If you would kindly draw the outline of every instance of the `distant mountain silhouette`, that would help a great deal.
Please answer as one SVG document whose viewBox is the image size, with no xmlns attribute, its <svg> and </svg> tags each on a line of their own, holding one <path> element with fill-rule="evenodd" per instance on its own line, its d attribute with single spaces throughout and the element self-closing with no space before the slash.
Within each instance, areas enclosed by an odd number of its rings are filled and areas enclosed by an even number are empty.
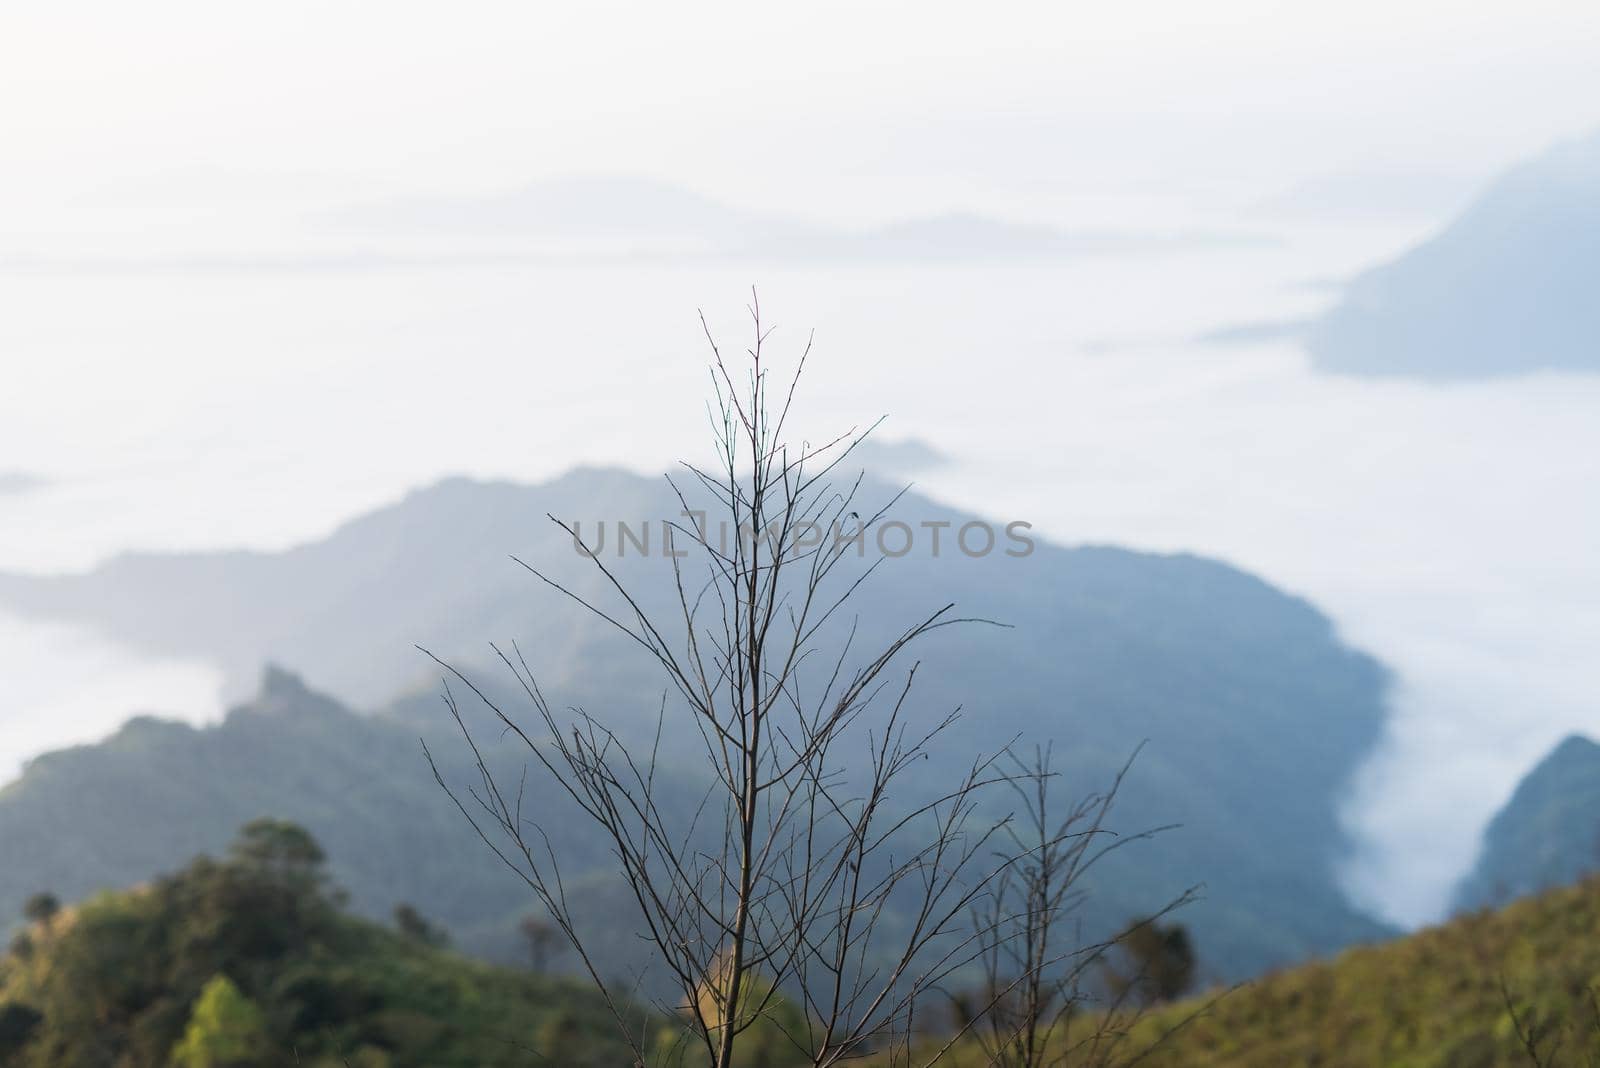
<svg viewBox="0 0 1600 1068">
<path fill-rule="evenodd" d="M 1386 674 L 1374 661 L 1341 645 L 1327 619 L 1307 604 L 1229 566 L 1196 557 L 1038 544 L 1031 556 L 969 558 L 951 547 L 951 533 L 974 518 L 912 494 L 891 513 L 910 523 L 951 522 L 940 556 L 924 540 L 910 556 L 886 562 L 862 589 L 856 649 L 873 648 L 931 609 L 953 600 L 961 612 L 1013 625 L 944 630 L 926 642 L 917 687 L 919 716 L 965 709 L 923 781 L 930 790 L 972 756 L 1021 734 L 1028 742 L 1055 740 L 1068 797 L 1099 789 L 1142 740 L 1150 740 L 1126 786 L 1116 825 L 1125 832 L 1176 822 L 1184 825 L 1148 846 L 1121 852 L 1102 875 L 1101 918 L 1119 923 L 1194 882 L 1206 883 L 1207 897 L 1191 914 L 1206 967 L 1233 977 L 1379 935 L 1386 929 L 1348 907 L 1332 874 L 1346 847 L 1335 810 L 1351 774 L 1373 745 L 1383 722 Z M 582 521 L 591 545 L 597 523 L 678 517 L 679 507 L 663 482 L 612 470 L 584 469 L 536 486 L 451 479 L 347 524 L 325 540 L 284 552 L 125 556 L 83 576 L 0 576 L 0 607 L 31 617 L 88 622 L 146 650 L 207 658 L 225 668 L 239 694 L 268 658 L 294 666 L 347 700 L 374 708 L 403 688 L 431 695 L 388 714 L 432 731 L 444 717 L 434 696 L 439 672 L 411 647 L 416 641 L 490 680 L 507 681 L 485 644 L 516 640 L 558 708 L 581 705 L 636 740 L 653 733 L 664 682 L 650 663 L 606 625 L 579 612 L 507 558 L 512 552 L 538 562 L 564 585 L 604 600 L 604 583 L 544 514 Z M 363 744 L 355 738 L 335 779 L 366 778 L 436 790 L 413 748 Z M 649 609 L 667 609 L 676 599 L 663 558 L 611 560 Z M 290 758 L 297 744 L 284 742 L 284 759 L 254 771 L 233 764 L 225 779 L 296 784 L 313 771 Z M 7 805 L 68 764 L 64 754 L 36 761 L 0 803 L 0 821 Z M 662 750 L 676 767 L 699 744 L 692 732 L 668 732 Z M 104 802 L 94 764 L 83 754 L 77 789 Z M 131 841 L 106 850 L 65 837 L 58 847 L 115 858 Z M 413 889 L 408 899 L 442 918 L 460 914 Z M 95 825 L 88 810 L 60 817 L 59 830 Z M 138 736 L 188 737 L 183 728 L 145 726 Z M 108 882 L 140 878 L 144 870 L 129 860 Z M 870 482 L 867 497 L 885 500 L 891 487 Z M 239 822 L 231 808 L 215 833 L 229 833 Z M 135 805 L 142 789 L 129 780 L 126 804 Z M 339 718 L 353 733 L 367 720 Z M 359 855 L 342 841 L 334 856 Z M 238 732 L 219 727 L 216 744 Z M 319 836 L 334 833 L 308 817 Z"/>
<path fill-rule="evenodd" d="M 674 185 L 631 177 L 599 176 L 546 179 L 508 190 L 481 194 L 420 196 L 345 208 L 324 220 L 343 227 L 365 231 L 503 237 L 535 237 L 629 239 L 645 243 L 674 240 L 705 251 L 752 239 L 753 235 L 797 226 L 788 221 L 730 208 L 698 193 Z"/>
<path fill-rule="evenodd" d="M 1026 261 L 1112 254 L 1148 252 L 1194 247 L 1267 245 L 1273 242 L 1256 235 L 1189 231 L 1157 232 L 1099 229 L 1067 229 L 1042 224 L 1006 221 L 971 213 L 955 212 L 926 218 L 914 218 L 859 231 L 815 231 L 775 237 L 747 248 L 753 253 L 800 259 L 904 261 Z"/>
<path fill-rule="evenodd" d="M 1263 320 L 1225 325 L 1200 334 L 1194 339 L 1197 344 L 1220 346 L 1249 346 L 1296 340 L 1304 337 L 1309 324 L 1300 320 Z"/>
<path fill-rule="evenodd" d="M 1594 299 L 1595 279 L 1600 273 L 1600 138 L 1600 134 L 1561 145 L 1505 174 L 1437 236 L 1390 263 L 1367 272 L 1351 283 L 1339 304 L 1313 326 L 1307 343 L 1318 367 L 1338 373 L 1447 380 L 1508 375 L 1544 370 L 1600 371 L 1600 300 Z"/>
<path fill-rule="evenodd" d="M 22 494 L 42 488 L 50 483 L 44 478 L 20 471 L 0 471 L 0 496 L 14 494 Z"/>
<path fill-rule="evenodd" d="M 1373 220 L 1438 217 L 1442 207 L 1462 203 L 1475 191 L 1465 177 L 1444 171 L 1357 170 L 1328 172 L 1304 178 L 1250 205 L 1252 215 L 1274 218 L 1291 218 L 1327 222 L 1331 220 Z"/>
<path fill-rule="evenodd" d="M 383 203 L 355 205 L 324 216 L 321 221 L 338 229 L 400 237 L 441 236 L 534 240 L 573 255 L 684 255 L 786 260 L 865 261 L 918 261 L 1031 260 L 1200 246 L 1268 243 L 1260 235 L 1201 231 L 1071 230 L 1035 223 L 1005 221 L 969 212 L 953 212 L 854 228 L 830 225 L 786 213 L 740 210 L 672 184 L 631 177 L 604 176 L 545 179 L 511 190 L 470 195 L 412 197 Z"/>
<path fill-rule="evenodd" d="M 1455 905 L 1463 909 L 1499 905 L 1506 900 L 1573 883 L 1600 869 L 1600 743 L 1575 734 L 1565 739 L 1524 777 L 1505 806 L 1493 818 L 1485 832 L 1481 855 L 1458 889 Z"/>
<path fill-rule="evenodd" d="M 921 439 L 908 438 L 896 441 L 869 439 L 858 446 L 853 454 L 863 466 L 881 474 L 898 478 L 946 466 L 951 458 Z"/>
</svg>

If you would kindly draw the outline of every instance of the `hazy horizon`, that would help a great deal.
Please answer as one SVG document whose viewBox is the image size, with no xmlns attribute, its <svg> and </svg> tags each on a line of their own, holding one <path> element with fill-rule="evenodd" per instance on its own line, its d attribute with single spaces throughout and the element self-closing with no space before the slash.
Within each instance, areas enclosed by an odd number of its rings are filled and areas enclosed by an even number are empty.
<svg viewBox="0 0 1600 1068">
<path fill-rule="evenodd" d="M 916 478 L 929 493 L 983 514 L 1026 517 L 1051 539 L 1215 555 L 1316 603 L 1350 641 L 1397 671 L 1390 738 L 1363 774 L 1346 812 L 1360 849 L 1344 873 L 1354 901 L 1409 924 L 1437 917 L 1485 822 L 1528 766 L 1568 731 L 1600 732 L 1591 650 L 1600 638 L 1600 508 L 1589 491 L 1600 472 L 1600 376 L 1545 374 L 1443 385 L 1320 375 L 1291 336 L 1209 345 L 1203 334 L 1240 325 L 1305 321 L 1329 307 L 1341 282 L 1426 240 L 1503 169 L 1600 126 L 1600 14 L 1553 2 L 1498 16 L 1439 4 L 1356 5 L 1314 14 L 1262 2 L 1076 13 L 1008 4 L 981 21 L 912 6 L 859 9 L 847 35 L 820 11 L 552 11 L 470 4 L 447 24 L 423 8 L 289 5 L 245 13 L 198 5 L 7 13 L 0 41 L 0 338 L 9 389 L 0 394 L 0 571 L 79 570 L 127 549 L 285 548 L 448 473 L 536 480 L 585 462 L 653 472 L 702 447 L 704 352 L 695 309 L 735 340 L 754 283 L 787 349 L 818 330 L 804 416 L 818 434 L 890 414 L 885 437 L 921 439 L 953 460 Z M 0 663 L 14 682 L 0 708 L 0 777 L 38 750 L 103 735 L 137 710 L 204 719 L 218 713 L 214 668 L 138 657 L 78 630 L 0 619 Z M 602 225 L 628 205 L 660 232 Z M 907 236 L 895 227 L 957 218 Z"/>
</svg>

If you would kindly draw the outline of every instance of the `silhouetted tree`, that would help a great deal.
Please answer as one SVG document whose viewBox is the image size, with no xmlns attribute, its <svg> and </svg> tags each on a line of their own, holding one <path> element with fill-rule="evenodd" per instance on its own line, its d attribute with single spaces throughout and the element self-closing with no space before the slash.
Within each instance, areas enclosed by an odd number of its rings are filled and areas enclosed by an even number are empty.
<svg viewBox="0 0 1600 1068">
<path fill-rule="evenodd" d="M 402 934 L 426 945 L 441 947 L 447 945 L 449 940 L 447 933 L 430 922 L 411 904 L 402 902 L 396 905 L 393 912 L 394 921 Z"/>
<path fill-rule="evenodd" d="M 40 892 L 29 897 L 23 907 L 23 913 L 26 919 L 48 930 L 61 908 L 58 898 L 53 894 L 46 892 Z"/>
<path fill-rule="evenodd" d="M 9 1064 L 20 1053 L 43 1023 L 44 1016 L 33 1007 L 15 1002 L 0 1005 L 0 1064 Z"/>
<path fill-rule="evenodd" d="M 1115 940 L 1116 952 L 1107 956 L 1103 962 L 1104 975 L 1108 986 L 1118 998 L 1130 998 L 1140 1004 L 1153 1005 L 1177 1000 L 1190 990 L 1194 982 L 1196 970 L 1195 954 L 1186 927 L 1176 923 L 1164 924 L 1159 917 L 1151 917 L 1131 923 Z"/>
<path fill-rule="evenodd" d="M 566 948 L 564 937 L 557 925 L 536 914 L 529 914 L 520 921 L 519 928 L 529 955 L 531 968 L 535 974 L 544 974 L 552 957 Z"/>
<path fill-rule="evenodd" d="M 1049 746 L 1035 750 L 1031 763 L 1011 755 L 1016 771 L 1010 782 L 1020 804 L 1018 817 L 1005 829 L 1013 862 L 999 877 L 992 892 L 975 908 L 974 929 L 994 932 L 982 957 L 983 986 L 958 993 L 951 1000 L 957 1028 L 970 1027 L 991 1068 L 1042 1068 L 1070 1063 L 1077 1068 L 1103 1068 L 1140 1059 L 1150 1051 L 1148 1044 L 1125 1052 L 1130 1022 L 1118 1001 L 1098 1003 L 1091 974 L 1119 941 L 1083 941 L 1076 915 L 1087 894 L 1084 878 L 1107 854 L 1153 836 L 1165 827 L 1128 835 L 1116 835 L 1106 823 L 1133 759 L 1120 770 L 1104 793 L 1088 795 L 1061 811 L 1050 800 L 1056 775 Z M 1162 911 L 1162 916 L 1192 901 L 1193 889 L 1174 898 Z M 1091 1010 L 1082 1029 L 1075 1024 L 1083 1010 Z"/>
<path fill-rule="evenodd" d="M 218 936 L 238 951 L 266 957 L 289 952 L 326 932 L 332 922 L 339 896 L 329 890 L 322 848 L 308 831 L 292 822 L 259 818 L 245 825 L 231 846 L 227 862 L 202 862 L 201 868 L 210 868 L 204 891 L 194 905 L 199 913 L 232 917 Z"/>
<path fill-rule="evenodd" d="M 14 936 L 9 945 L 8 952 L 19 959 L 25 961 L 31 959 L 35 953 L 36 947 L 33 937 L 26 931 L 20 931 Z"/>
<path fill-rule="evenodd" d="M 267 873 L 290 878 L 319 879 L 325 856 L 320 846 L 307 830 L 291 822 L 267 818 L 259 818 L 248 823 L 241 829 L 230 850 L 233 859 Z"/>
</svg>

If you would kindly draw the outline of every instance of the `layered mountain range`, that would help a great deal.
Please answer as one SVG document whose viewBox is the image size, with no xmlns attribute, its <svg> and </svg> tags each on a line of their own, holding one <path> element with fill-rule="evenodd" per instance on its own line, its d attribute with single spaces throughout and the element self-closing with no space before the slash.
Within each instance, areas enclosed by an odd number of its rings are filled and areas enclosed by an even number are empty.
<svg viewBox="0 0 1600 1068">
<path fill-rule="evenodd" d="M 284 552 L 126 555 L 81 576 L 0 576 L 0 607 L 33 618 L 84 622 L 145 650 L 203 658 L 224 667 L 236 696 L 247 697 L 267 660 L 289 666 L 306 684 L 279 669 L 220 725 L 198 728 L 142 717 L 105 742 L 38 758 L 0 796 L 0 854 L 30 858 L 0 871 L 0 900 L 49 889 L 69 898 L 139 879 L 221 845 L 242 821 L 264 814 L 299 821 L 327 844 L 356 908 L 379 916 L 404 899 L 453 928 L 464 946 L 492 955 L 515 943 L 513 923 L 530 906 L 525 889 L 489 856 L 432 779 L 419 736 L 458 782 L 469 769 L 438 695 L 441 670 L 415 647 L 420 644 L 514 702 L 512 682 L 487 643 L 517 644 L 557 708 L 582 708 L 636 743 L 653 737 L 667 687 L 655 664 L 609 625 L 571 603 L 508 558 L 514 553 L 574 592 L 605 605 L 609 586 L 548 515 L 581 525 L 589 542 L 607 524 L 606 562 L 649 610 L 670 614 L 677 600 L 658 531 L 681 507 L 665 482 L 614 470 L 581 469 L 538 486 L 450 479 L 345 525 L 325 539 Z M 912 552 L 879 566 L 857 595 L 854 648 L 871 651 L 940 606 L 1007 625 L 948 628 L 926 639 L 912 705 L 924 723 L 962 708 L 912 789 L 935 791 L 979 752 L 1010 743 L 1054 745 L 1062 800 L 1102 789 L 1143 743 L 1112 818 L 1120 833 L 1180 825 L 1114 855 L 1097 874 L 1085 915 L 1102 926 L 1126 921 L 1201 883 L 1202 901 L 1186 910 L 1207 975 L 1233 978 L 1390 933 L 1345 903 L 1333 874 L 1347 847 L 1335 811 L 1353 771 L 1374 745 L 1384 718 L 1387 674 L 1375 660 L 1344 645 L 1317 609 L 1233 567 L 1200 557 L 1060 546 L 1035 538 L 1026 556 L 955 552 L 948 533 L 982 520 L 909 493 L 891 511 L 915 531 L 950 523 L 940 552 L 922 537 Z M 604 901 L 612 884 L 604 845 L 563 813 L 557 792 L 529 777 L 530 802 L 559 829 L 571 877 Z M 696 793 L 698 736 L 668 711 L 661 749 L 664 775 L 685 803 Z M 617 522 L 651 530 L 655 551 L 615 557 Z M 508 770 L 526 758 L 513 747 L 492 750 Z M 888 499 L 893 489 L 869 480 L 862 498 Z"/>
</svg>

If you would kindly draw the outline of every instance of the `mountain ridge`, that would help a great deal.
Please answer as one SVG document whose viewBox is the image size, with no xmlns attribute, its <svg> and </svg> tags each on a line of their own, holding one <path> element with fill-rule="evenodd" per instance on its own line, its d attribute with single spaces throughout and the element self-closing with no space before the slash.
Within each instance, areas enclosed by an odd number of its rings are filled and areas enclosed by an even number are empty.
<svg viewBox="0 0 1600 1068">
<path fill-rule="evenodd" d="M 1499 377 L 1543 371 L 1600 372 L 1600 302 L 1593 301 L 1591 280 L 1600 269 L 1600 131 L 1561 143 L 1503 173 L 1436 235 L 1391 261 L 1368 270 L 1348 285 L 1341 300 L 1312 326 L 1306 342 L 1316 366 L 1342 374 L 1419 378 L 1446 381 Z"/>
<path fill-rule="evenodd" d="M 1525 775 L 1485 829 L 1479 858 L 1457 887 L 1454 906 L 1462 911 L 1494 905 L 1514 898 L 1577 882 L 1600 868 L 1600 741 L 1574 733 L 1561 741 Z"/>
<path fill-rule="evenodd" d="M 860 648 L 888 642 L 907 621 L 953 600 L 964 614 L 1003 620 L 1013 627 L 939 631 L 926 642 L 916 695 L 919 716 L 966 708 L 943 741 L 946 762 L 929 770 L 931 783 L 956 760 L 1018 736 L 1057 743 L 1068 793 L 1097 790 L 1147 738 L 1118 810 L 1125 830 L 1183 823 L 1153 850 L 1118 858 L 1112 900 L 1118 913 L 1153 908 L 1197 881 L 1211 889 L 1195 915 L 1203 949 L 1225 974 L 1243 974 L 1389 932 L 1345 903 L 1332 871 L 1349 846 L 1337 817 L 1338 799 L 1377 738 L 1386 714 L 1387 672 L 1374 659 L 1341 644 L 1331 622 L 1308 603 L 1229 565 L 1189 555 L 1154 555 L 1101 546 L 1064 548 L 1041 540 L 1027 558 L 932 556 L 927 545 L 878 569 L 862 592 Z M 653 664 L 610 627 L 573 607 L 507 558 L 515 552 L 579 594 L 604 599 L 607 586 L 545 514 L 594 522 L 677 517 L 680 505 L 664 482 L 609 469 L 589 469 L 533 486 L 450 479 L 342 526 L 327 538 L 280 553 L 128 558 L 81 576 L 0 581 L 0 604 L 14 611 L 100 626 L 121 640 L 220 664 L 241 690 L 267 660 L 289 665 L 345 704 L 387 710 L 380 722 L 438 724 L 437 667 L 415 650 L 419 644 L 486 681 L 505 682 L 486 643 L 518 641 L 556 707 L 596 709 L 625 737 L 645 739 L 654 729 L 663 683 Z M 672 615 L 676 599 L 662 560 L 630 556 L 607 562 L 639 592 L 644 608 Z M 901 498 L 892 516 L 960 525 L 979 519 L 913 493 Z M 676 767 L 694 759 L 694 739 L 668 732 L 662 757 Z M 422 773 L 409 742 L 374 774 Z M 893 495 L 891 486 L 869 481 L 866 496 Z M 286 753 L 276 774 L 299 774 Z"/>
<path fill-rule="evenodd" d="M 448 235 L 504 242 L 515 239 L 558 240 L 603 256 L 611 254 L 834 261 L 968 262 L 972 259 L 1027 260 L 1221 246 L 1251 247 L 1277 243 L 1259 233 L 1062 227 L 1047 223 L 1009 220 L 958 208 L 923 213 L 868 225 L 838 226 L 800 215 L 733 208 L 697 191 L 668 182 L 618 175 L 548 177 L 503 190 L 471 194 L 418 196 L 376 204 L 354 205 L 320 216 L 318 221 L 334 229 L 409 238 Z"/>
</svg>

